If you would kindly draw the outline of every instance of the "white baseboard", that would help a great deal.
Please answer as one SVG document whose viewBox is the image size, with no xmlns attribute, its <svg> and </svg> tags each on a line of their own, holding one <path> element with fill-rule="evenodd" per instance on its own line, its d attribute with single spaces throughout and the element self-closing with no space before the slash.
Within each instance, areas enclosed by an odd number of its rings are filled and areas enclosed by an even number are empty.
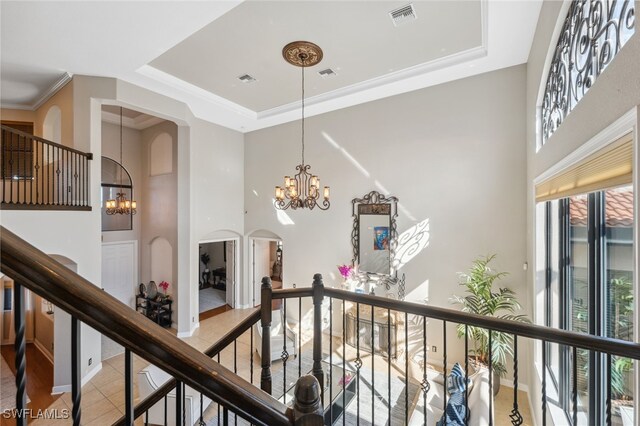
<svg viewBox="0 0 640 426">
<path fill-rule="evenodd" d="M 100 362 L 91 370 L 84 376 L 81 382 L 81 386 L 83 386 L 89 382 L 102 368 L 102 362 Z M 69 385 L 53 386 L 51 394 L 54 395 L 73 391 L 70 383 Z"/>
<path fill-rule="evenodd" d="M 54 360 L 53 362 L 53 357 L 40 342 L 36 339 L 34 339 L 33 343 L 34 345 L 51 363 L 53 366 Z"/>
</svg>

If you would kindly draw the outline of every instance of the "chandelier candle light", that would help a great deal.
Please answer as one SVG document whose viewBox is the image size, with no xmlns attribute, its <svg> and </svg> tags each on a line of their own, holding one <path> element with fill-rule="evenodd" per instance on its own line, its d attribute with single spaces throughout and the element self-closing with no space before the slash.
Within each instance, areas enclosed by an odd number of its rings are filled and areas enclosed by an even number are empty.
<svg viewBox="0 0 640 426">
<path fill-rule="evenodd" d="M 296 41 L 286 45 L 283 49 L 283 57 L 288 63 L 302 68 L 302 109 L 301 131 L 302 159 L 301 164 L 296 166 L 297 173 L 292 177 L 284 176 L 284 187 L 276 186 L 274 204 L 277 209 L 284 210 L 290 207 L 293 209 L 304 208 L 312 209 L 316 207 L 322 210 L 327 210 L 330 205 L 329 198 L 331 189 L 326 185 L 322 191 L 322 200 L 320 204 L 320 180 L 317 175 L 313 175 L 309 172 L 310 165 L 305 164 L 304 151 L 305 126 L 304 121 L 304 95 L 304 68 L 318 64 L 321 60 L 323 55 L 321 48 L 312 42 Z"/>
<path fill-rule="evenodd" d="M 134 200 L 128 200 L 122 187 L 121 186 L 116 198 L 116 199 L 107 200 L 105 205 L 106 209 L 106 214 L 109 215 L 119 214 L 134 215 L 137 213 L 137 202 Z M 122 185 L 123 152 L 122 148 L 123 144 L 123 108 L 120 107 L 120 181 L 120 185 Z"/>
</svg>

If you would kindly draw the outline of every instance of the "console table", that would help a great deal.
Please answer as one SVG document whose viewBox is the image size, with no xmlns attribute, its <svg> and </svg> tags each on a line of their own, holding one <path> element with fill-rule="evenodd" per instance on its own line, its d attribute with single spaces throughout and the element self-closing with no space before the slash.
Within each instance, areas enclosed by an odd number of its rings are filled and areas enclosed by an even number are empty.
<svg viewBox="0 0 640 426">
<path fill-rule="evenodd" d="M 403 322 L 398 314 L 394 310 L 389 315 L 387 309 L 379 308 L 375 308 L 372 325 L 371 305 L 360 305 L 358 317 L 357 307 L 353 304 L 347 304 L 346 308 L 346 329 L 345 333 L 346 343 L 353 347 L 359 346 L 360 350 L 365 352 L 372 353 L 372 347 L 376 354 L 386 357 L 397 358 L 398 331 Z"/>
<path fill-rule="evenodd" d="M 136 310 L 166 329 L 172 325 L 172 306 L 173 300 L 169 299 L 159 300 L 151 299 L 143 295 L 136 295 Z"/>
</svg>

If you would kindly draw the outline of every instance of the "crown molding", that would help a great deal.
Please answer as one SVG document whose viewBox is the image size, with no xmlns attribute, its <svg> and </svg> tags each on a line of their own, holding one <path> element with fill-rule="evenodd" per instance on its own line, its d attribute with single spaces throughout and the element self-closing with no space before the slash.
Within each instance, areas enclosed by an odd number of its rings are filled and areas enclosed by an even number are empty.
<svg viewBox="0 0 640 426">
<path fill-rule="evenodd" d="M 31 104 L 23 104 L 1 103 L 0 106 L 1 108 L 22 110 L 27 110 L 34 111 L 39 108 L 61 89 L 68 83 L 71 81 L 73 76 L 67 72 L 64 72 L 58 80 L 51 85 L 45 92 Z"/>
<path fill-rule="evenodd" d="M 123 127 L 131 128 L 137 130 L 143 130 L 150 127 L 163 122 L 165 120 L 161 118 L 144 114 L 140 114 L 137 118 L 122 117 L 122 123 Z M 120 115 L 106 111 L 102 111 L 101 117 L 103 122 L 106 122 L 111 124 L 120 125 Z"/>
</svg>

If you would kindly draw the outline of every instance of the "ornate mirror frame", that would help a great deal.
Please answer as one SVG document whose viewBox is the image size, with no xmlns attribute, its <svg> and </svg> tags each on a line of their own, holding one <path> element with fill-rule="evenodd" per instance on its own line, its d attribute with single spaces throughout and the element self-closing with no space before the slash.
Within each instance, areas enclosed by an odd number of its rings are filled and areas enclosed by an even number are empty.
<svg viewBox="0 0 640 426">
<path fill-rule="evenodd" d="M 366 272 L 368 274 L 396 276 L 394 265 L 394 260 L 398 237 L 396 220 L 397 216 L 397 207 L 398 199 L 394 196 L 390 196 L 386 197 L 376 191 L 372 191 L 361 198 L 356 198 L 352 200 L 352 208 L 353 226 L 351 235 L 353 252 L 353 257 L 352 261 L 354 265 L 358 264 L 360 260 L 360 214 L 365 214 L 370 213 L 383 215 L 388 214 L 389 218 L 389 250 L 390 254 L 388 274 L 381 274 Z"/>
</svg>

